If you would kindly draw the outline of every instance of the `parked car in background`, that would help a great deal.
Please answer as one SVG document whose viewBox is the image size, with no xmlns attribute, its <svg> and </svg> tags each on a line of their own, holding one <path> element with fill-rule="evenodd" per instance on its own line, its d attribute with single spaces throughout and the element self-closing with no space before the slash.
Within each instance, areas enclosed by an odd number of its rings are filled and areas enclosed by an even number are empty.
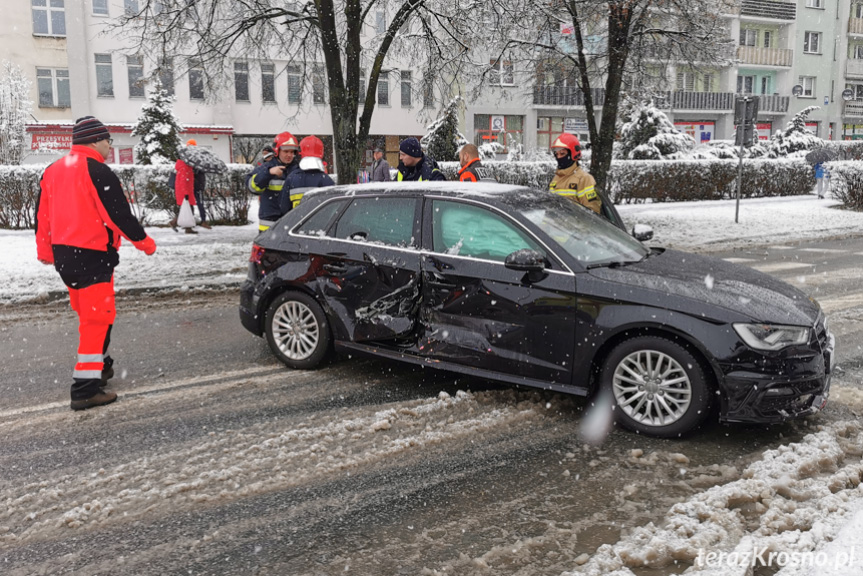
<svg viewBox="0 0 863 576">
<path fill-rule="evenodd" d="M 710 257 L 646 246 L 605 219 L 547 191 L 505 185 L 420 182 L 337 187 L 314 191 L 272 228 L 256 238 L 240 300 L 241 323 L 252 333 L 266 338 L 274 354 L 290 368 L 316 368 L 333 349 L 438 368 L 514 384 L 585 396 L 604 391 L 613 399 L 616 421 L 633 431 L 661 437 L 676 437 L 698 428 L 712 414 L 725 422 L 772 422 L 818 412 L 826 403 L 834 355 L 834 341 L 818 303 L 795 288 L 761 272 Z"/>
</svg>

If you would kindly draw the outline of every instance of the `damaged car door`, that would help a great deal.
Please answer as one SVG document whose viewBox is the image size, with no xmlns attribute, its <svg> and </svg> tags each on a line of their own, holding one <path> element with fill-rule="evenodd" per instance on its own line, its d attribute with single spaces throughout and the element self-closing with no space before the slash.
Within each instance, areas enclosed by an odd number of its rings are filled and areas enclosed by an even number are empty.
<svg viewBox="0 0 863 576">
<path fill-rule="evenodd" d="M 416 197 L 376 196 L 353 199 L 329 230 L 327 239 L 318 243 L 316 253 L 310 254 L 311 259 L 320 261 L 319 286 L 324 300 L 342 323 L 346 339 L 356 342 L 393 339 L 413 333 L 416 323 L 419 295 L 419 254 L 417 244 L 419 225 L 417 207 L 419 203 Z"/>
<path fill-rule="evenodd" d="M 449 199 L 427 199 L 424 218 L 421 321 L 418 346 L 420 354 L 432 358 L 561 385 L 570 385 L 575 333 L 575 278 L 527 229 L 500 211 L 479 202 Z M 517 260 L 524 254 L 535 264 L 531 272 Z"/>
</svg>

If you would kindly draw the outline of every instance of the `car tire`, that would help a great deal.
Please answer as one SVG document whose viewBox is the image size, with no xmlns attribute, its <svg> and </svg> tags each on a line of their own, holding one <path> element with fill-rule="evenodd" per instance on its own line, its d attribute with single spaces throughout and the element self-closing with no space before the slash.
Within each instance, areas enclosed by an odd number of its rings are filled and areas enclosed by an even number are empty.
<svg viewBox="0 0 863 576">
<path fill-rule="evenodd" d="M 692 353 L 682 346 L 665 338 L 654 336 L 642 336 L 627 340 L 616 346 L 608 356 L 601 377 L 602 390 L 613 398 L 615 420 L 622 426 L 636 432 L 651 436 L 665 438 L 678 437 L 694 431 L 703 424 L 708 415 L 713 393 L 702 365 Z"/>
<path fill-rule="evenodd" d="M 327 356 L 330 346 L 330 334 L 327 319 L 320 305 L 310 296 L 302 292 L 290 291 L 278 296 L 267 309 L 265 324 L 266 338 L 273 353 L 287 366 L 298 369 L 309 369 L 317 367 Z"/>
</svg>

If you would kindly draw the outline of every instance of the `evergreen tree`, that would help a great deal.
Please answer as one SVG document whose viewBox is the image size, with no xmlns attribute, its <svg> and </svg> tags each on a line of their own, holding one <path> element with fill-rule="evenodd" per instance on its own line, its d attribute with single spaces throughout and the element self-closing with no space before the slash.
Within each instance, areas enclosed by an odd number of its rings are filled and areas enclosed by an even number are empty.
<svg viewBox="0 0 863 576">
<path fill-rule="evenodd" d="M 458 152 L 461 147 L 468 143 L 464 136 L 458 129 L 459 119 L 459 112 L 462 101 L 461 97 L 456 96 L 446 105 L 441 114 L 432 124 L 427 127 L 427 133 L 421 138 L 421 144 L 428 155 L 438 161 L 458 161 Z"/>
<path fill-rule="evenodd" d="M 676 129 L 673 123 L 668 119 L 667 115 L 652 104 L 643 103 L 633 107 L 620 131 L 620 145 L 615 151 L 615 156 L 624 159 L 659 159 L 692 149 L 695 145 L 694 139 Z"/>
<path fill-rule="evenodd" d="M 32 104 L 29 97 L 31 84 L 27 77 L 18 66 L 4 59 L 2 63 L 3 76 L 0 80 L 0 165 L 15 165 L 20 164 L 25 152 L 26 136 L 26 125 L 30 119 Z"/>
<path fill-rule="evenodd" d="M 142 111 L 132 131 L 132 136 L 138 136 L 142 139 L 135 146 L 136 163 L 141 164 L 172 164 L 178 157 L 178 147 L 181 143 L 179 135 L 182 130 L 180 123 L 173 112 L 173 103 L 175 98 L 166 92 L 157 78 L 153 87 L 148 94 L 148 100 L 142 107 Z"/>
<path fill-rule="evenodd" d="M 823 145 L 823 141 L 806 129 L 806 122 L 810 113 L 821 108 L 818 106 L 808 106 L 796 114 L 786 126 L 785 130 L 777 130 L 768 145 L 768 153 L 771 158 L 786 156 L 790 153 L 817 148 Z"/>
</svg>

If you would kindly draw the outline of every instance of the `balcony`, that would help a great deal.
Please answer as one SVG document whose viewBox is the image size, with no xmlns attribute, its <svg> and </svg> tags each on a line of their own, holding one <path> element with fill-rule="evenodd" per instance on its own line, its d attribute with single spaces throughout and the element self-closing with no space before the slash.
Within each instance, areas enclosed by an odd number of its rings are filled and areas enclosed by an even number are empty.
<svg viewBox="0 0 863 576">
<path fill-rule="evenodd" d="M 584 106 L 584 94 L 580 88 L 572 86 L 561 87 L 553 86 L 534 86 L 533 91 L 533 105 L 558 106 Z M 602 106 L 604 103 L 605 90 L 600 88 L 592 89 L 593 106 Z"/>
<path fill-rule="evenodd" d="M 863 35 L 863 18 L 859 18 L 851 17 L 848 23 L 848 34 L 858 34 Z"/>
<path fill-rule="evenodd" d="M 846 69 L 845 74 L 846 78 L 863 78 L 863 59 L 849 59 L 846 64 Z"/>
<path fill-rule="evenodd" d="M 728 92 L 701 92 L 671 91 L 662 93 L 657 99 L 657 104 L 662 108 L 677 110 L 677 111 L 688 110 L 733 111 L 735 94 Z"/>
<path fill-rule="evenodd" d="M 844 108 L 843 117 L 863 117 L 863 101 L 859 100 L 852 100 L 844 103 Z"/>
<path fill-rule="evenodd" d="M 796 3 L 770 0 L 742 0 L 741 3 L 740 15 L 758 18 L 763 18 L 773 20 L 781 20 L 794 21 L 796 18 Z"/>
<path fill-rule="evenodd" d="M 773 66 L 782 67 L 790 67 L 793 60 L 793 50 L 789 49 L 766 48 L 749 46 L 738 46 L 737 51 L 737 58 L 741 64 Z"/>
<path fill-rule="evenodd" d="M 760 95 L 759 102 L 759 113 L 774 113 L 783 114 L 788 112 L 790 101 L 790 96 Z"/>
</svg>

